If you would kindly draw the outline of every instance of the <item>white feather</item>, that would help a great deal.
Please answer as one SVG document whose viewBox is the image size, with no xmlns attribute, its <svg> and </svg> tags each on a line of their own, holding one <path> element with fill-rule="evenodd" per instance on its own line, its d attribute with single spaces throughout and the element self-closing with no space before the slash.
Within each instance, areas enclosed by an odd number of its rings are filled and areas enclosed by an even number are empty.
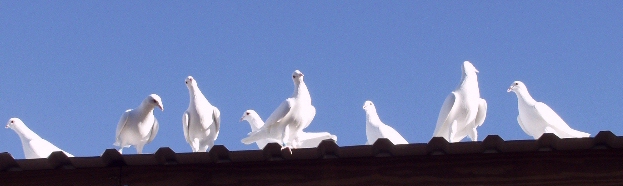
<svg viewBox="0 0 623 186">
<path fill-rule="evenodd" d="M 43 139 L 26 126 L 19 118 L 11 118 L 7 123 L 6 128 L 10 128 L 15 131 L 18 135 L 21 141 L 24 153 L 26 159 L 47 158 L 51 153 L 57 151 L 61 151 L 69 157 L 74 157 L 73 155 L 62 150 L 51 143 L 44 139 Z"/>
<path fill-rule="evenodd" d="M 366 101 L 363 106 L 366 113 L 366 132 L 367 140 L 366 144 L 372 144 L 379 138 L 386 138 L 390 140 L 394 144 L 408 144 L 408 142 L 393 128 L 383 123 L 380 119 L 377 113 L 375 105 L 370 101 Z"/>
<path fill-rule="evenodd" d="M 462 77 L 461 82 L 457 88 L 446 98 L 440 110 L 435 130 L 432 137 L 443 137 L 450 142 L 459 142 L 468 135 L 472 141 L 477 141 L 477 128 L 483 124 L 486 117 L 487 107 L 487 103 L 484 99 L 480 98 L 477 77 L 478 70 L 469 62 L 465 61 L 462 67 Z"/>
<path fill-rule="evenodd" d="M 278 108 L 272 113 L 266 121 L 265 125 L 258 130 L 249 134 L 247 138 L 241 139 L 242 143 L 249 144 L 260 140 L 269 138 L 282 140 L 285 147 L 299 148 L 299 133 L 312 122 L 316 112 L 315 108 L 311 103 L 311 98 L 305 82 L 303 80 L 303 74 L 297 70 L 292 74 L 294 85 L 294 92 L 291 97 L 282 102 Z"/>
<path fill-rule="evenodd" d="M 156 106 L 163 110 L 161 98 L 157 94 L 152 94 L 143 100 L 143 102 L 135 109 L 130 109 L 125 111 L 120 118 L 119 122 L 116 129 L 115 143 L 113 145 L 120 147 L 118 152 L 122 153 L 124 148 L 134 145 L 136 148 L 138 154 L 142 154 L 142 150 L 145 145 L 153 141 L 159 130 L 159 123 L 153 114 L 153 110 Z"/>
<path fill-rule="evenodd" d="M 220 129 L 220 112 L 218 108 L 210 104 L 198 87 L 196 81 L 192 76 L 188 76 L 185 81 L 188 89 L 189 89 L 190 100 L 188 109 L 184 112 L 182 121 L 185 139 L 189 144 L 193 152 L 205 152 L 213 147 L 214 143 L 218 136 Z"/>
<path fill-rule="evenodd" d="M 518 108 L 519 114 L 517 118 L 518 123 L 524 132 L 536 139 L 540 138 L 545 133 L 553 133 L 561 138 L 572 138 L 589 137 L 590 134 L 572 129 L 562 118 L 547 105 L 541 102 L 538 102 L 531 97 L 525 84 L 520 81 L 515 81 L 507 91 L 512 91 L 516 93 L 518 100 Z"/>
</svg>

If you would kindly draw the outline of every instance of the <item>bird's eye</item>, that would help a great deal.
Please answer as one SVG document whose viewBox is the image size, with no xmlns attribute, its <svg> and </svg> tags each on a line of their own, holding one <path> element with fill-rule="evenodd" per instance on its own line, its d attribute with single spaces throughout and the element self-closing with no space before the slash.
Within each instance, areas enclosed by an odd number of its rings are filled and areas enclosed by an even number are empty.
<svg viewBox="0 0 623 186">
<path fill-rule="evenodd" d="M 158 103 L 158 101 L 156 100 L 152 100 L 153 103 Z"/>
<path fill-rule="evenodd" d="M 12 121 L 11 119 L 10 123 L 14 123 L 13 119 Z"/>
<path fill-rule="evenodd" d="M 184 82 L 187 84 L 188 84 L 188 81 Z"/>
<path fill-rule="evenodd" d="M 296 76 L 291 76 L 294 78 L 296 78 Z"/>
<path fill-rule="evenodd" d="M 249 115 L 251 113 L 247 112 L 246 115 Z"/>
<path fill-rule="evenodd" d="M 518 83 L 515 83 L 515 85 L 518 85 Z"/>
</svg>

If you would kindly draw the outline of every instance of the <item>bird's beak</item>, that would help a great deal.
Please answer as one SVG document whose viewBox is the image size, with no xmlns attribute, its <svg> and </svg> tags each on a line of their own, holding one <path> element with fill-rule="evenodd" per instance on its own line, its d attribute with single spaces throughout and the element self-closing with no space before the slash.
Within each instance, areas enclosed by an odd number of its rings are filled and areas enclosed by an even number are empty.
<svg viewBox="0 0 623 186">
<path fill-rule="evenodd" d="M 162 103 L 161 105 L 160 103 L 158 106 L 161 110 L 162 112 L 164 110 L 163 107 Z"/>
<path fill-rule="evenodd" d="M 242 122 L 244 120 L 244 116 L 240 118 L 239 122 Z"/>
<path fill-rule="evenodd" d="M 9 128 L 9 125 L 6 125 L 5 128 Z"/>
<path fill-rule="evenodd" d="M 480 73 L 479 72 L 476 68 L 475 71 L 476 73 Z"/>
<path fill-rule="evenodd" d="M 515 86 L 512 86 L 508 88 L 507 91 L 507 92 L 511 92 L 514 87 Z"/>
</svg>

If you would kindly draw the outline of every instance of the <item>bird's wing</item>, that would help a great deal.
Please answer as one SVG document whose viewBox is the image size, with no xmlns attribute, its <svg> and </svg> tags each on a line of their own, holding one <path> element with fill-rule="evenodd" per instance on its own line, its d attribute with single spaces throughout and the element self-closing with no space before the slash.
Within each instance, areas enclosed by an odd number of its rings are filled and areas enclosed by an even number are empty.
<svg viewBox="0 0 623 186">
<path fill-rule="evenodd" d="M 275 127 L 281 123 L 280 121 L 289 115 L 291 109 L 294 104 L 295 100 L 293 98 L 289 98 L 280 104 L 280 105 L 269 117 L 264 124 L 259 130 L 251 132 L 247 137 L 240 141 L 245 144 L 250 144 L 254 142 L 262 139 L 271 138 L 277 138 L 277 136 L 282 136 L 283 130 L 279 129 L 278 131 L 271 131 L 273 127 Z"/>
<path fill-rule="evenodd" d="M 443 104 L 439 113 L 439 114 L 435 130 L 433 136 L 434 137 L 443 137 L 447 139 L 445 140 L 450 140 L 449 132 L 450 126 L 453 120 L 455 120 L 457 110 L 458 110 L 456 105 L 460 102 L 460 97 L 457 96 L 455 92 L 452 92 L 452 93 L 448 95 Z"/>
<path fill-rule="evenodd" d="M 148 143 L 152 142 L 156 136 L 158 132 L 159 128 L 159 124 L 158 120 L 154 117 L 154 121 L 151 131 L 150 136 L 147 142 Z"/>
<path fill-rule="evenodd" d="M 220 116 L 220 112 L 218 108 L 214 106 L 213 107 L 213 114 L 212 112 L 213 123 L 215 126 L 216 133 L 214 137 L 215 140 L 218 136 L 220 129 L 220 123 L 221 119 Z"/>
<path fill-rule="evenodd" d="M 62 150 L 51 143 L 44 139 L 39 138 L 39 139 L 30 140 L 29 143 L 33 153 L 36 155 L 36 158 L 46 158 L 53 152 L 58 151 L 62 151 Z"/>
<path fill-rule="evenodd" d="M 273 111 L 273 112 L 268 118 L 265 122 L 264 126 L 262 128 L 270 127 L 281 120 L 282 119 L 289 113 L 294 103 L 294 99 L 292 98 L 288 98 L 280 104 L 278 108 Z"/>
<path fill-rule="evenodd" d="M 337 137 L 327 132 L 301 132 L 298 134 L 299 146 L 301 148 L 313 148 L 318 147 L 319 143 L 326 139 L 332 139 L 337 140 Z"/>
<path fill-rule="evenodd" d="M 114 145 L 118 146 L 122 146 L 120 145 L 118 140 L 119 138 L 119 136 L 122 130 L 125 126 L 126 125 L 129 114 L 132 109 L 128 109 L 121 116 L 116 129 L 116 134 L 115 139 L 116 141 Z"/>
<path fill-rule="evenodd" d="M 379 131 L 380 131 L 383 138 L 385 138 L 389 139 L 392 143 L 397 144 L 408 144 L 408 143 L 404 138 L 403 136 L 398 133 L 395 129 L 390 126 L 386 125 L 380 125 L 379 127 Z"/>
<path fill-rule="evenodd" d="M 487 103 L 485 99 L 480 98 L 480 101 L 478 107 L 478 111 L 476 116 L 475 121 L 476 126 L 481 126 L 484 122 L 486 117 L 487 109 Z"/>
<path fill-rule="evenodd" d="M 556 112 L 547 105 L 541 102 L 537 102 L 535 105 L 538 114 L 548 123 L 548 127 L 551 127 L 555 132 L 555 134 L 561 138 L 585 137 L 589 137 L 590 134 L 572 129 Z"/>
<path fill-rule="evenodd" d="M 191 140 L 189 138 L 189 129 L 190 115 L 188 111 L 185 111 L 183 115 L 182 122 L 183 126 L 183 130 L 185 139 L 188 143 L 191 143 Z"/>
<path fill-rule="evenodd" d="M 534 137 L 534 135 L 529 131 L 527 129 L 524 125 L 519 115 L 517 118 L 517 120 L 519 125 L 524 132 L 528 135 Z"/>
</svg>

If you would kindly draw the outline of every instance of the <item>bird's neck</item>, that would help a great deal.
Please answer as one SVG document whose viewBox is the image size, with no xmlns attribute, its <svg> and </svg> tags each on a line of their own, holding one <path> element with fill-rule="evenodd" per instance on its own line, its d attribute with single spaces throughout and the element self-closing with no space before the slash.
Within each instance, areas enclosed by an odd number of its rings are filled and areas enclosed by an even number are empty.
<svg viewBox="0 0 623 186">
<path fill-rule="evenodd" d="M 13 128 L 22 140 L 27 141 L 29 141 L 35 139 L 39 139 L 40 137 L 25 125 L 23 124 L 16 124 Z"/>
<path fill-rule="evenodd" d="M 308 89 L 306 85 L 303 81 L 301 81 L 298 86 L 295 87 L 292 97 L 294 97 L 298 99 L 308 101 L 311 105 L 311 98 Z"/>
<path fill-rule="evenodd" d="M 193 99 L 197 97 L 197 96 L 201 96 L 203 95 L 201 91 L 198 87 L 193 87 L 189 89 L 189 93 L 190 99 Z"/>
<path fill-rule="evenodd" d="M 369 122 L 368 123 L 373 126 L 378 127 L 378 126 L 381 122 L 381 121 L 375 109 L 371 109 L 367 111 L 366 112 L 366 118 Z"/>
<path fill-rule="evenodd" d="M 478 85 L 477 75 L 473 72 L 467 74 L 463 74 L 463 76 L 461 82 L 457 88 L 457 90 L 461 90 L 465 89 L 469 89 L 469 91 L 464 91 L 466 90 L 463 91 L 470 96 L 480 97 L 480 95 Z"/>
<path fill-rule="evenodd" d="M 152 114 L 153 114 L 154 106 L 155 105 L 148 103 L 150 102 L 144 102 L 136 109 L 140 110 L 141 118 L 147 115 Z"/>
<path fill-rule="evenodd" d="M 515 90 L 515 92 L 518 98 L 518 102 L 529 105 L 531 106 L 536 104 L 536 100 L 533 99 L 526 88 L 524 88 L 526 87 Z"/>
<path fill-rule="evenodd" d="M 262 118 L 252 118 L 247 120 L 250 124 L 252 131 L 256 131 L 260 129 L 264 124 L 264 122 L 260 119 Z"/>
</svg>

